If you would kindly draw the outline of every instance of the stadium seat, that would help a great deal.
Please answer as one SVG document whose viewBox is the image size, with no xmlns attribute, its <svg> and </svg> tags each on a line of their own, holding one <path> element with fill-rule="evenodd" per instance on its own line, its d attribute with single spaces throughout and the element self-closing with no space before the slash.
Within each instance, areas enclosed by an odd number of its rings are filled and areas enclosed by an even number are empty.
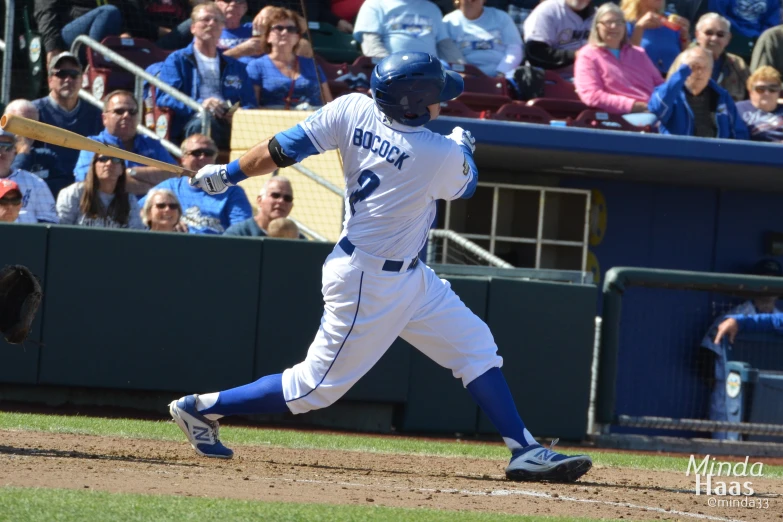
<svg viewBox="0 0 783 522">
<path fill-rule="evenodd" d="M 565 120 L 568 118 L 576 118 L 582 112 L 590 108 L 580 101 L 574 100 L 547 98 L 535 98 L 527 102 L 528 106 L 541 108 L 548 112 L 555 120 Z"/>
<path fill-rule="evenodd" d="M 462 76 L 465 85 L 464 92 L 457 99 L 475 111 L 495 111 L 504 105 L 512 101 L 506 79 L 488 76 L 475 66 L 468 64 L 450 64 L 451 68 Z"/>
<path fill-rule="evenodd" d="M 344 94 L 351 92 L 351 84 L 346 80 L 350 80 L 350 66 L 346 63 L 335 64 L 327 61 L 322 57 L 316 54 L 315 59 L 324 71 L 326 79 L 333 97 L 336 98 Z"/>
<path fill-rule="evenodd" d="M 550 121 L 554 119 L 547 111 L 541 108 L 527 105 L 524 102 L 518 101 L 516 102 L 508 103 L 502 106 L 494 113 L 488 115 L 487 118 L 495 120 L 501 120 L 527 123 L 544 124 L 549 125 Z"/>
<path fill-rule="evenodd" d="M 315 53 L 321 56 L 330 62 L 336 63 L 345 62 L 351 63 L 361 55 L 358 45 L 351 34 L 344 33 L 340 31 L 332 25 L 324 22 L 310 21 L 308 25 L 310 36 Z"/>
<path fill-rule="evenodd" d="M 460 101 L 456 100 L 450 100 L 445 102 L 441 102 L 440 115 L 443 116 L 470 118 L 476 118 L 476 119 L 485 117 L 485 114 L 481 112 L 475 111 Z"/>
<path fill-rule="evenodd" d="M 650 127 L 637 127 L 632 125 L 620 116 L 592 109 L 582 111 L 576 119 L 569 121 L 568 126 L 575 127 L 604 129 L 611 130 L 637 132 L 650 132 Z"/>
<path fill-rule="evenodd" d="M 544 80 L 544 98 L 554 98 L 579 101 L 574 85 L 556 72 L 551 70 L 546 70 Z"/>
<path fill-rule="evenodd" d="M 92 48 L 87 48 L 87 70 L 85 87 L 98 99 L 102 99 L 104 95 L 116 89 L 134 90 L 134 76 Z M 159 48 L 155 44 L 148 40 L 140 38 L 123 38 L 116 36 L 110 36 L 104 39 L 101 43 L 143 69 L 154 63 L 164 61 L 169 53 Z"/>
</svg>

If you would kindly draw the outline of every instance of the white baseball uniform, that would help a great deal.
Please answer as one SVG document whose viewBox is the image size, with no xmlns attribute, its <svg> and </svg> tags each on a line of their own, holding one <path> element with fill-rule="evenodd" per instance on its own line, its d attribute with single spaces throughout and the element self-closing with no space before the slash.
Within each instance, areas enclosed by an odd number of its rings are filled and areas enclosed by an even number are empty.
<svg viewBox="0 0 783 522">
<path fill-rule="evenodd" d="M 503 365 L 489 328 L 462 303 L 445 280 L 440 280 L 428 266 L 418 262 L 417 254 L 425 244 L 438 199 L 457 199 L 476 183 L 461 147 L 454 141 L 421 127 L 410 127 L 391 120 L 379 111 L 372 99 L 362 94 L 349 94 L 326 105 L 294 129 L 296 148 L 313 153 L 336 149 L 342 153 L 346 186 L 346 212 L 343 237 L 324 264 L 322 286 L 325 305 L 320 328 L 304 361 L 283 372 L 283 395 L 290 410 L 296 414 L 328 406 L 337 400 L 378 361 L 398 335 L 467 384 L 490 369 Z"/>
<path fill-rule="evenodd" d="M 565 0 L 545 0 L 538 4 L 525 21 L 524 26 L 524 41 L 538 41 L 546 43 L 555 49 L 568 50 L 577 50 L 587 43 L 593 19 L 591 15 L 585 20 L 565 4 Z"/>
<path fill-rule="evenodd" d="M 59 221 L 55 206 L 55 201 L 50 189 L 44 180 L 34 174 L 21 169 L 16 169 L 6 178 L 17 183 L 23 196 L 22 208 L 16 222 L 19 223 L 52 223 L 57 224 Z"/>
</svg>

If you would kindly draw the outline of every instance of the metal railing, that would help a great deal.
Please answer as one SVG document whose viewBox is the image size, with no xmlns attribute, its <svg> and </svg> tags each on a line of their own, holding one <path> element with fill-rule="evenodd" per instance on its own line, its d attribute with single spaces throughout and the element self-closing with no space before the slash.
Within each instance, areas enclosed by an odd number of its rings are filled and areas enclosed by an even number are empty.
<svg viewBox="0 0 783 522">
<path fill-rule="evenodd" d="M 7 106 L 10 100 L 10 94 L 13 54 L 13 32 L 15 11 L 14 13 L 15 4 L 15 0 L 5 0 L 4 42 L 2 46 L 3 55 L 2 70 L 2 79 L 0 83 L 0 102 L 2 102 L 3 107 Z M 4 45 L 6 41 L 9 45 Z"/>
<path fill-rule="evenodd" d="M 429 232 L 429 240 L 427 248 L 427 258 L 430 262 L 434 261 L 435 253 L 435 247 L 433 239 L 437 237 L 447 239 L 452 241 L 467 251 L 486 262 L 491 266 L 509 269 L 514 267 L 514 266 L 498 257 L 457 233 L 451 230 L 431 229 Z"/>
<path fill-rule="evenodd" d="M 71 51 L 74 55 L 78 55 L 81 46 L 85 45 L 104 55 L 115 64 L 131 73 L 135 76 L 134 96 L 137 100 L 139 108 L 143 107 L 143 81 L 147 82 L 198 113 L 202 123 L 202 133 L 208 136 L 210 135 L 210 114 L 202 105 L 177 89 L 170 86 L 131 62 L 121 55 L 87 36 L 81 35 L 76 38 L 72 44 Z"/>
</svg>

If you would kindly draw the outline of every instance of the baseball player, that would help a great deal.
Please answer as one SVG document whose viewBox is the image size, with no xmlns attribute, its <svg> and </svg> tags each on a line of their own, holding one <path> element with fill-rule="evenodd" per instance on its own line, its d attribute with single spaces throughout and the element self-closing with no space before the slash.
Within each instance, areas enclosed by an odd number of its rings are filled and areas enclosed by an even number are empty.
<svg viewBox="0 0 783 522">
<path fill-rule="evenodd" d="M 170 413 L 199 455 L 230 459 L 234 453 L 219 441 L 217 419 L 225 416 L 291 412 L 297 414 L 329 406 L 341 397 L 372 367 L 399 336 L 459 378 L 501 434 L 512 454 L 505 476 L 512 480 L 575 481 L 593 465 L 589 456 L 566 456 L 540 446 L 523 424 L 500 368 L 503 363 L 488 327 L 464 305 L 450 287 L 417 258 L 434 217 L 437 199 L 471 198 L 479 177 L 473 158 L 475 139 L 458 126 L 447 138 L 421 127 L 439 114 L 440 102 L 455 98 L 463 91 L 463 81 L 457 73 L 445 71 L 438 59 L 424 52 L 393 53 L 375 67 L 371 81 L 372 99 L 361 94 L 349 94 L 330 102 L 303 122 L 260 143 L 229 165 L 214 165 L 201 168 L 191 183 L 214 195 L 250 176 L 266 174 L 334 148 L 342 153 L 346 186 L 346 211 L 343 234 L 323 266 L 324 311 L 321 324 L 304 361 L 278 374 L 266 376 L 252 383 L 224 391 L 183 397 L 169 404 Z"/>
</svg>

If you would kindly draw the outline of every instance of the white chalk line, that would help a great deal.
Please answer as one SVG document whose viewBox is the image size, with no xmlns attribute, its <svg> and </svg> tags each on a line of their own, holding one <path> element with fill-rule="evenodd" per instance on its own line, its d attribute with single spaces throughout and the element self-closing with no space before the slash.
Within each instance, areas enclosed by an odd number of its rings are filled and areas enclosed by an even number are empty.
<svg viewBox="0 0 783 522">
<path fill-rule="evenodd" d="M 595 504 L 645 511 L 669 515 L 674 515 L 718 522 L 743 522 L 742 520 L 676 510 L 667 510 L 662 508 L 622 502 L 588 499 L 559 495 L 555 495 L 543 492 L 513 489 L 505 489 L 486 491 L 447 489 L 421 488 L 387 485 L 381 485 L 386 488 L 404 491 L 418 491 L 424 493 L 442 493 L 451 494 L 455 493 L 473 496 L 512 496 L 516 495 L 540 498 L 558 501 Z M 294 482 L 350 487 L 369 488 L 377 487 L 380 485 L 310 479 L 294 479 L 279 477 L 257 477 L 262 480 Z"/>
</svg>

